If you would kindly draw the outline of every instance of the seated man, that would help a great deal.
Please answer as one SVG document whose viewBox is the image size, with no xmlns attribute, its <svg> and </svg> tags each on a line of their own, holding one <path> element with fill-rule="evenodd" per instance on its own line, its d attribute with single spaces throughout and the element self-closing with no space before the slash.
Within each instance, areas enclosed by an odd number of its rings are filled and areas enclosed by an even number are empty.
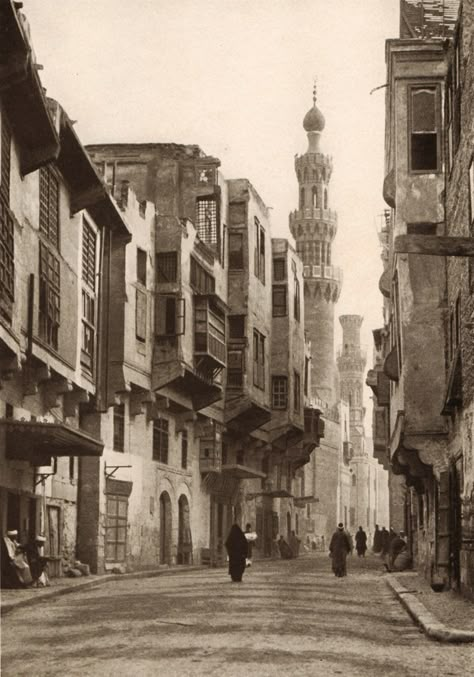
<svg viewBox="0 0 474 677">
<path fill-rule="evenodd" d="M 19 588 L 26 587 L 31 584 L 32 580 L 30 569 L 24 553 L 24 548 L 17 542 L 18 530 L 14 529 L 7 531 L 6 535 L 1 539 L 1 561 L 2 587 L 7 588 Z"/>
<path fill-rule="evenodd" d="M 390 571 L 403 571 L 410 567 L 411 563 L 411 558 L 409 554 L 404 532 L 400 531 L 399 535 L 394 537 L 390 542 L 389 553 L 389 562 L 386 568 Z"/>
<path fill-rule="evenodd" d="M 34 587 L 44 587 L 49 586 L 49 580 L 45 570 L 49 559 L 43 556 L 42 551 L 46 540 L 45 536 L 37 535 L 34 540 L 27 545 L 25 549 L 32 576 Z"/>
</svg>

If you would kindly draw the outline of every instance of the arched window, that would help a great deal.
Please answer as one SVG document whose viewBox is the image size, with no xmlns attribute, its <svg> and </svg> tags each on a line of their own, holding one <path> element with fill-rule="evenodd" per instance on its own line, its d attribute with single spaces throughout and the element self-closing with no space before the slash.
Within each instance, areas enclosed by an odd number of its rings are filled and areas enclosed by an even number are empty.
<svg viewBox="0 0 474 677">
<path fill-rule="evenodd" d="M 352 485 L 355 486 L 356 484 L 356 477 L 354 473 L 352 476 Z"/>
<path fill-rule="evenodd" d="M 307 168 L 304 169 L 303 180 L 306 182 L 308 179 L 308 172 Z"/>
<path fill-rule="evenodd" d="M 302 188 L 300 190 L 300 209 L 303 209 L 305 205 L 305 190 L 306 189 Z"/>
<path fill-rule="evenodd" d="M 313 208 L 318 208 L 318 199 L 317 190 L 316 186 L 313 186 L 312 189 L 312 204 Z"/>
<path fill-rule="evenodd" d="M 326 263 L 327 265 L 331 265 L 331 246 L 328 242 L 327 246 L 326 255 Z"/>
<path fill-rule="evenodd" d="M 324 189 L 324 209 L 327 209 L 328 207 L 328 194 L 327 189 Z"/>
</svg>

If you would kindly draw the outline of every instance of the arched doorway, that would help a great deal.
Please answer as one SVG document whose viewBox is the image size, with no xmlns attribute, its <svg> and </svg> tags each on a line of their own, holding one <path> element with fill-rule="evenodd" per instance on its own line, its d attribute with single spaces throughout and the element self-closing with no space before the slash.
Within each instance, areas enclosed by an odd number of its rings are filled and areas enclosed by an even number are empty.
<svg viewBox="0 0 474 677">
<path fill-rule="evenodd" d="M 188 499 L 185 495 L 181 495 L 178 502 L 178 539 L 177 562 L 179 564 L 187 565 L 192 563 L 192 539 L 190 523 L 190 511 Z"/>
<path fill-rule="evenodd" d="M 171 540 L 172 524 L 171 501 L 168 493 L 165 490 L 160 496 L 160 564 L 171 564 Z"/>
</svg>

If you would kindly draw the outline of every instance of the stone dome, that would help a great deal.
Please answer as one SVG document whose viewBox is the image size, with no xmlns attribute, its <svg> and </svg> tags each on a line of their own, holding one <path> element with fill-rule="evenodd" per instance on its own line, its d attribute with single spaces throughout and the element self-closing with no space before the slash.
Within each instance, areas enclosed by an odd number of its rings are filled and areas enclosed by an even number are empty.
<svg viewBox="0 0 474 677">
<path fill-rule="evenodd" d="M 316 105 L 315 102 L 312 108 L 308 111 L 304 118 L 303 122 L 303 126 L 306 132 L 323 132 L 325 125 L 325 119 L 323 115 Z"/>
</svg>

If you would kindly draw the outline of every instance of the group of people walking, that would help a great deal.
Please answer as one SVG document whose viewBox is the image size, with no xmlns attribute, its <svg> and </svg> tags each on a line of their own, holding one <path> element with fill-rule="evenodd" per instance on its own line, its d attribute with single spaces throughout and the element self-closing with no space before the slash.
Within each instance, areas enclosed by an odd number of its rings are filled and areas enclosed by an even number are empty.
<svg viewBox="0 0 474 677">
<path fill-rule="evenodd" d="M 390 571 L 395 570 L 400 571 L 409 567 L 411 562 L 405 535 L 401 530 L 398 535 L 392 528 L 389 532 L 384 526 L 381 530 L 376 524 L 372 548 L 373 553 L 381 555 L 386 569 Z M 252 550 L 257 535 L 247 523 L 245 534 L 237 524 L 233 524 L 225 544 L 228 553 L 229 567 L 229 573 L 233 582 L 241 582 L 245 568 L 251 564 Z M 344 527 L 343 523 L 339 523 L 336 530 L 332 536 L 329 547 L 329 555 L 332 561 L 332 570 L 336 577 L 345 577 L 347 573 L 347 557 L 354 549 L 352 536 Z M 287 542 L 281 535 L 278 542 L 278 549 L 282 559 L 290 559 L 298 557 L 300 542 L 293 530 Z M 368 536 L 361 525 L 355 535 L 355 546 L 358 557 L 365 557 L 368 547 Z"/>
</svg>

